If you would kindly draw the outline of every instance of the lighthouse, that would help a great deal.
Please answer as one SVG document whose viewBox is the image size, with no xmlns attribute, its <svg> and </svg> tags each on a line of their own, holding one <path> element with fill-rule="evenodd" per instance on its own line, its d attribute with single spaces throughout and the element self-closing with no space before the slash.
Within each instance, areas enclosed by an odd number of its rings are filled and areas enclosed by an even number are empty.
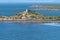
<svg viewBox="0 0 60 40">
<path fill-rule="evenodd" d="M 26 14 L 28 12 L 27 8 L 26 10 Z"/>
<path fill-rule="evenodd" d="M 25 11 L 28 16 L 28 10 L 26 8 L 26 11 Z"/>
</svg>

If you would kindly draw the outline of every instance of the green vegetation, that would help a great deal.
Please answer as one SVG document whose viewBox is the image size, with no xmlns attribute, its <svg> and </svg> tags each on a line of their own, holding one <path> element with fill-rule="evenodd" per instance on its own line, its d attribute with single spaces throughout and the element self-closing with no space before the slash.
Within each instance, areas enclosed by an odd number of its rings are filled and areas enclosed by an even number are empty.
<svg viewBox="0 0 60 40">
<path fill-rule="evenodd" d="M 48 20 L 59 21 L 60 20 L 60 16 L 46 16 L 40 13 L 36 13 L 35 11 L 28 10 L 28 12 L 26 12 L 24 11 L 19 13 L 14 16 L 10 16 L 10 18 L 15 19 L 24 19 L 22 18 L 31 19 L 37 19 Z M 1 18 L 5 18 L 7 17 L 1 16 L 0 17 Z M 7 18 L 9 18 L 8 16 Z"/>
<path fill-rule="evenodd" d="M 4 16 L 0 16 L 0 18 L 6 18 Z"/>
</svg>

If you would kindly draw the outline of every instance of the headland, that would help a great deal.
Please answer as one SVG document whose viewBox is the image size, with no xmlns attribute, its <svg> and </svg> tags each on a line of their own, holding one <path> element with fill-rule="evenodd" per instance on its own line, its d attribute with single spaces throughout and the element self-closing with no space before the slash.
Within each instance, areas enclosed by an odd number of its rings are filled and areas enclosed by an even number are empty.
<svg viewBox="0 0 60 40">
<path fill-rule="evenodd" d="M 34 11 L 28 10 L 26 9 L 25 11 L 21 12 L 20 12 L 17 14 L 13 16 L 8 16 L 10 17 L 6 16 L 0 16 L 0 21 L 1 21 L 5 22 L 3 21 L 7 22 L 5 21 L 10 22 L 27 22 L 31 23 L 29 22 L 34 23 L 60 23 L 60 16 L 48 16 L 41 14 L 43 13 L 38 13 Z"/>
</svg>

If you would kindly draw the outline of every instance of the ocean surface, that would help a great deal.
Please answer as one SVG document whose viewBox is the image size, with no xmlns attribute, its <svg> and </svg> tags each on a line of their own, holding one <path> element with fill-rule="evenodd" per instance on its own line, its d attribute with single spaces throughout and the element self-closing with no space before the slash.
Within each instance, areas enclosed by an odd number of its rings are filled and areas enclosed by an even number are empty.
<svg viewBox="0 0 60 40">
<path fill-rule="evenodd" d="M 60 23 L 48 23 L 42 24 L 38 23 L 40 24 L 30 23 L 24 23 L 10 22 L 0 22 L 0 40 L 60 40 Z M 0 15 L 9 16 L 11 16 L 23 11 L 25 11 L 25 9 L 31 9 L 34 11 L 44 14 L 48 16 L 49 15 L 50 16 L 54 16 L 52 15 L 57 16 L 59 16 L 60 14 L 60 10 L 54 10 L 56 11 L 48 10 L 33 10 L 34 9 L 29 7 L 33 4 L 28 3 L 30 4 L 0 4 Z"/>
<path fill-rule="evenodd" d="M 30 10 L 35 11 L 38 13 L 39 13 L 49 16 L 60 16 L 60 10 L 34 10 L 34 8 L 29 7 L 33 5 L 37 3 L 21 3 L 19 4 L 0 4 L 0 15 L 9 16 L 11 16 L 19 13 L 20 12 L 27 10 L 26 9 Z M 60 3 L 59 5 L 57 4 L 50 4 L 48 5 L 60 6 Z M 43 5 L 45 4 L 40 4 Z"/>
<path fill-rule="evenodd" d="M 10 23 L 6 22 L 0 22 L 0 40 L 60 40 L 60 24 L 55 23 L 57 24 L 54 23 L 49 23 L 43 24 L 39 24 L 25 23 L 16 23 L 8 22 Z"/>
</svg>

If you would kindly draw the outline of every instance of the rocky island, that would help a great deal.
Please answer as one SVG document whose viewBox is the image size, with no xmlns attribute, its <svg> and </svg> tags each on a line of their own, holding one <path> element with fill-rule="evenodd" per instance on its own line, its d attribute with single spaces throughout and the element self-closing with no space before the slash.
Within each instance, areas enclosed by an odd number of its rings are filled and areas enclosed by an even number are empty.
<svg viewBox="0 0 60 40">
<path fill-rule="evenodd" d="M 8 16 L 0 16 L 0 23 L 1 21 L 6 22 L 6 21 L 9 22 L 25 22 L 38 23 L 53 23 L 51 22 L 58 23 L 56 22 L 60 23 L 60 16 L 47 16 L 40 13 L 38 13 L 34 11 L 28 10 L 26 8 L 26 10 L 17 14 L 16 15 L 7 17 Z"/>
<path fill-rule="evenodd" d="M 56 5 L 51 4 L 53 5 L 49 4 L 44 4 L 46 5 L 42 4 L 34 4 L 29 7 L 34 8 L 34 10 L 60 10 L 60 6 L 55 4 Z"/>
</svg>

